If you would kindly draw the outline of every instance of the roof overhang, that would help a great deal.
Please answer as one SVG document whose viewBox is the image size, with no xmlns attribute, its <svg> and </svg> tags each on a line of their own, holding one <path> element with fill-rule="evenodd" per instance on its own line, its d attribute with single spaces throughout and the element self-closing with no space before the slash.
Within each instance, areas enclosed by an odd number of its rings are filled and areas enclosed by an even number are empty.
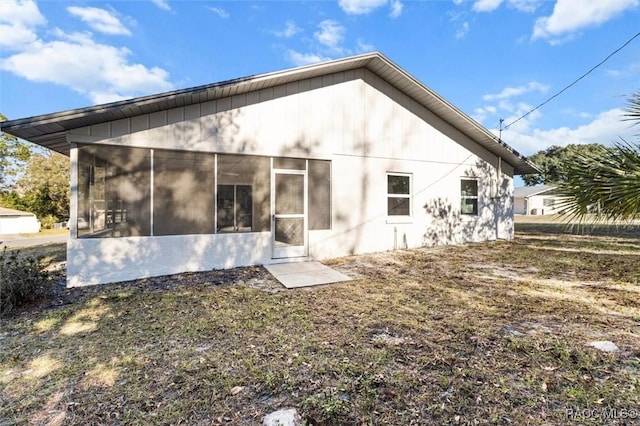
<svg viewBox="0 0 640 426">
<path fill-rule="evenodd" d="M 548 192 L 554 191 L 558 188 L 555 186 L 543 185 L 541 186 L 523 187 L 514 189 L 514 197 L 523 198 L 527 198 L 535 196 L 539 196 L 547 193 Z"/>
<path fill-rule="evenodd" d="M 528 174 L 541 172 L 537 167 L 491 132 L 381 54 L 375 52 L 332 61 L 285 70 L 168 92 L 105 104 L 2 122 L 0 126 L 3 131 L 68 156 L 70 147 L 65 135 L 69 130 L 107 122 L 214 100 L 301 80 L 349 70 L 365 68 L 378 75 L 492 153 L 500 157 L 514 168 L 515 174 Z"/>
</svg>

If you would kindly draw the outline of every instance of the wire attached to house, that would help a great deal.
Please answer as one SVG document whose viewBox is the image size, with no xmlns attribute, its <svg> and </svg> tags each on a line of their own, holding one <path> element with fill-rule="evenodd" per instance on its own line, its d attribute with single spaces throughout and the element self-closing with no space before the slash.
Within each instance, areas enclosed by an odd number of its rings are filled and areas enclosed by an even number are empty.
<svg viewBox="0 0 640 426">
<path fill-rule="evenodd" d="M 505 126 L 500 129 L 507 129 L 511 126 L 529 115 L 560 95 L 561 94 L 576 84 L 606 62 L 612 57 L 628 45 L 635 39 L 640 36 L 640 32 L 638 32 L 621 46 L 615 50 L 600 62 L 578 78 L 558 92 L 543 102 L 533 108 L 521 116 Z"/>
</svg>

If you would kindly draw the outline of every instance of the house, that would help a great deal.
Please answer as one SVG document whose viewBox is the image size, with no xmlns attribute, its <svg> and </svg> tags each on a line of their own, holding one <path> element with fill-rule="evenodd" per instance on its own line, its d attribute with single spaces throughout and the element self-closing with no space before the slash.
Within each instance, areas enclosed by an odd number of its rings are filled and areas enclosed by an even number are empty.
<svg viewBox="0 0 640 426">
<path fill-rule="evenodd" d="M 520 187 L 514 188 L 514 213 L 525 215 L 549 215 L 559 213 L 561 209 L 563 197 L 556 195 L 556 186 L 540 185 L 540 186 Z"/>
<path fill-rule="evenodd" d="M 377 251 L 513 237 L 513 174 L 537 173 L 536 167 L 468 116 L 378 52 L 333 61 L 118 102 L 4 122 L 1 130 L 70 156 L 71 166 L 70 238 L 68 242 L 68 286 L 81 286 L 191 271 L 332 257 Z"/>
<path fill-rule="evenodd" d="M 40 223 L 35 215 L 35 214 L 8 208 L 0 207 L 0 235 L 28 233 L 38 233 L 40 230 Z"/>
</svg>

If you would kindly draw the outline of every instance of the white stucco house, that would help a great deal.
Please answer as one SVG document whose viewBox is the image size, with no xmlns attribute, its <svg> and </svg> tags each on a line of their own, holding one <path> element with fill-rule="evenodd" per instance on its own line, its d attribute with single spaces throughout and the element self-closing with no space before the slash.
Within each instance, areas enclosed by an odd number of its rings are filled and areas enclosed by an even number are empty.
<svg viewBox="0 0 640 426">
<path fill-rule="evenodd" d="M 537 173 L 538 169 L 482 126 L 378 52 L 333 61 L 113 103 L 4 122 L 1 130 L 70 156 L 71 166 L 71 203 L 67 269 L 69 286 L 97 284 L 180 272 L 333 257 L 368 252 L 513 237 L 513 174 Z"/>
<path fill-rule="evenodd" d="M 539 186 L 521 187 L 514 188 L 514 213 L 524 215 L 549 215 L 559 213 L 561 209 L 563 198 L 556 194 L 556 186 L 540 185 Z"/>
<path fill-rule="evenodd" d="M 39 233 L 41 225 L 35 214 L 18 210 L 0 207 L 0 235 L 6 235 L 26 233 Z"/>
</svg>

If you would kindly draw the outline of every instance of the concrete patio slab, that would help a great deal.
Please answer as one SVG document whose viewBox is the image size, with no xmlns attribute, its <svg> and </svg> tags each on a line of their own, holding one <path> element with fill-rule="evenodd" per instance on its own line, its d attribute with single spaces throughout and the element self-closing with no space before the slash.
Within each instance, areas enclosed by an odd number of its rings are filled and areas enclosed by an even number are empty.
<svg viewBox="0 0 640 426">
<path fill-rule="evenodd" d="M 318 262 L 292 262 L 290 263 L 285 263 L 268 265 L 264 265 L 267 270 L 281 283 L 288 289 L 327 284 L 352 280 L 351 278 Z"/>
</svg>

